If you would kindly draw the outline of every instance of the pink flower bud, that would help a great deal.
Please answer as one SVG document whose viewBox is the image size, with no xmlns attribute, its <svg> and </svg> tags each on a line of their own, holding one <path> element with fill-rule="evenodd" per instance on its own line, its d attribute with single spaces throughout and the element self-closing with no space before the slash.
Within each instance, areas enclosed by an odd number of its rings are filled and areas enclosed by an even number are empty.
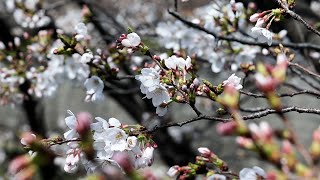
<svg viewBox="0 0 320 180">
<path fill-rule="evenodd" d="M 199 153 L 203 156 L 206 157 L 210 157 L 212 153 L 208 148 L 204 147 L 199 147 L 201 148 L 198 148 Z"/>
<path fill-rule="evenodd" d="M 77 118 L 78 122 L 76 129 L 79 134 L 81 135 L 86 134 L 89 130 L 90 132 L 90 126 L 92 122 L 92 117 L 90 113 L 86 112 L 81 112 L 77 114 Z"/>
<path fill-rule="evenodd" d="M 275 87 L 276 89 L 277 83 L 278 82 L 274 82 L 276 81 L 270 77 L 266 77 L 261 74 L 260 75 L 259 73 L 255 75 L 255 79 L 256 79 L 257 86 L 261 91 L 266 92 L 274 91 Z"/>
<path fill-rule="evenodd" d="M 168 171 L 167 170 L 167 175 L 170 177 L 175 177 L 179 175 L 179 166 L 175 165 L 175 166 L 170 167 Z"/>
<path fill-rule="evenodd" d="M 252 22 L 255 22 L 260 18 L 260 14 L 262 13 L 254 13 L 256 14 L 251 15 L 249 19 L 251 23 Z"/>
<path fill-rule="evenodd" d="M 17 157 L 12 160 L 9 165 L 8 169 L 9 173 L 14 174 L 18 173 L 21 170 L 25 168 L 30 165 L 31 161 L 31 158 L 27 155 L 21 155 Z"/>
<path fill-rule="evenodd" d="M 236 138 L 236 142 L 239 146 L 247 149 L 252 149 L 250 148 L 254 147 L 254 145 L 251 139 L 244 137 L 240 136 Z"/>
<path fill-rule="evenodd" d="M 320 143 L 320 127 L 314 131 L 313 134 L 313 140 Z"/>
<path fill-rule="evenodd" d="M 26 145 L 24 146 L 29 146 L 36 141 L 36 135 L 30 132 L 24 132 L 21 137 L 21 144 Z"/>
<path fill-rule="evenodd" d="M 291 143 L 287 140 L 285 140 L 284 142 L 283 140 L 282 147 L 282 152 L 285 154 L 292 154 L 294 151 Z"/>
<path fill-rule="evenodd" d="M 230 121 L 232 122 L 222 123 L 218 123 L 216 127 L 216 130 L 218 134 L 223 135 L 230 135 L 234 133 L 236 131 L 237 127 L 237 123 L 234 121 Z"/>
<path fill-rule="evenodd" d="M 255 26 L 256 27 L 262 27 L 262 25 L 266 22 L 264 18 L 259 18 L 256 23 Z"/>
<path fill-rule="evenodd" d="M 255 3 L 254 2 L 250 2 L 248 5 L 248 8 L 255 10 L 257 7 Z"/>
<path fill-rule="evenodd" d="M 160 56 L 156 55 L 154 55 L 153 58 L 154 60 L 159 61 L 161 60 Z"/>
<path fill-rule="evenodd" d="M 125 153 L 119 152 L 121 153 L 117 153 L 111 158 L 119 164 L 126 173 L 129 173 L 133 171 L 134 169 L 133 165 L 127 153 Z"/>
<path fill-rule="evenodd" d="M 288 59 L 286 55 L 284 54 L 279 54 L 277 57 L 277 65 L 282 65 L 280 64 L 287 65 L 288 63 Z"/>
</svg>

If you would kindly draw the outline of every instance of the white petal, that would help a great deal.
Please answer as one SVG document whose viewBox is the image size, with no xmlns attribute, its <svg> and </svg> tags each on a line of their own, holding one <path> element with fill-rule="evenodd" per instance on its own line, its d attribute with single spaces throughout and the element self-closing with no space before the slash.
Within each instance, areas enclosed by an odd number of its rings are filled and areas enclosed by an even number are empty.
<svg viewBox="0 0 320 180">
<path fill-rule="evenodd" d="M 75 129 L 77 125 L 77 120 L 75 116 L 69 116 L 65 118 L 66 125 L 71 129 Z"/>
<path fill-rule="evenodd" d="M 121 124 L 119 120 L 115 118 L 110 118 L 108 121 L 110 125 L 110 126 L 119 127 L 121 126 Z"/>
</svg>

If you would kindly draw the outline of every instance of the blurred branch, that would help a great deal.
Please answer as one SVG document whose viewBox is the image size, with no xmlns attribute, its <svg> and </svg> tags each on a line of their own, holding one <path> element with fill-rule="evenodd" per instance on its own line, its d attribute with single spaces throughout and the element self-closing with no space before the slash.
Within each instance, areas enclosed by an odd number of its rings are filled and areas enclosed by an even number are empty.
<svg viewBox="0 0 320 180">
<path fill-rule="evenodd" d="M 317 78 L 320 78 L 320 75 L 313 72 L 306 68 L 302 66 L 297 63 L 295 63 L 289 62 L 289 65 L 292 66 L 296 67 L 308 74 Z"/>
</svg>

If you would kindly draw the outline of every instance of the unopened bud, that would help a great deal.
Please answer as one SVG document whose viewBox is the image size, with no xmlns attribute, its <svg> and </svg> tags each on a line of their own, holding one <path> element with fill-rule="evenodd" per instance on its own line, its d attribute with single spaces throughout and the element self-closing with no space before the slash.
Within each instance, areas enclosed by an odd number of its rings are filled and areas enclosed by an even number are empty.
<svg viewBox="0 0 320 180">
<path fill-rule="evenodd" d="M 32 132 L 24 132 L 21 137 L 21 144 L 26 145 L 24 146 L 29 146 L 36 141 L 36 135 L 31 133 Z"/>
<path fill-rule="evenodd" d="M 119 164 L 126 173 L 131 173 L 134 169 L 133 165 L 127 153 L 125 153 L 119 152 L 121 153 L 117 153 L 111 158 Z"/>
<path fill-rule="evenodd" d="M 90 113 L 86 112 L 81 112 L 77 114 L 77 118 L 78 122 L 76 129 L 79 134 L 82 135 L 87 134 L 90 130 L 90 126 L 92 122 L 92 117 Z"/>
<path fill-rule="evenodd" d="M 167 174 L 168 176 L 173 178 L 174 177 L 178 176 L 179 174 L 179 166 L 175 165 L 175 166 L 170 167 L 168 171 L 167 170 Z"/>
<path fill-rule="evenodd" d="M 199 147 L 201 148 L 198 148 L 199 153 L 203 156 L 206 157 L 210 157 L 212 153 L 208 148 L 204 147 Z"/>
</svg>

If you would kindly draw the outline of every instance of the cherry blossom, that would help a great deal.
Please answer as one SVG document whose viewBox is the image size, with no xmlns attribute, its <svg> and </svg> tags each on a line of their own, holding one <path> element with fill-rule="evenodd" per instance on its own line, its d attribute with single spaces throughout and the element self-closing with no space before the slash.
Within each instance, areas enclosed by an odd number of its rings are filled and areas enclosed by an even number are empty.
<svg viewBox="0 0 320 180">
<path fill-rule="evenodd" d="M 178 177 L 179 171 L 178 172 L 179 166 L 172 166 L 172 168 L 171 166 L 167 172 L 167 175 L 172 178 L 175 178 L 177 175 Z"/>
<path fill-rule="evenodd" d="M 167 90 L 163 85 L 159 84 L 153 91 L 148 91 L 146 92 L 146 96 L 148 99 L 152 99 L 152 102 L 155 107 L 159 106 L 163 103 L 165 103 L 169 102 L 170 98 L 169 94 Z"/>
<path fill-rule="evenodd" d="M 87 79 L 84 83 L 85 88 L 87 89 L 86 94 L 87 92 L 87 95 L 85 99 L 87 101 L 91 101 L 95 102 L 96 101 L 100 101 L 104 99 L 103 91 L 104 87 L 104 83 L 103 82 L 100 78 L 96 76 L 92 76 L 92 77 Z"/>
<path fill-rule="evenodd" d="M 89 62 L 90 62 L 93 57 L 93 56 L 91 52 L 89 52 L 82 54 L 82 55 L 80 59 L 80 62 L 85 64 Z"/>
<path fill-rule="evenodd" d="M 83 23 L 79 23 L 75 26 L 74 30 L 75 28 L 76 33 L 77 33 L 75 37 L 77 41 L 79 41 L 83 39 L 87 36 L 87 28 L 85 24 Z"/>
<path fill-rule="evenodd" d="M 238 77 L 234 74 L 232 74 L 228 79 L 223 82 L 223 86 L 227 86 L 225 85 L 231 86 L 238 90 L 242 89 L 244 87 L 240 84 L 241 82 L 241 78 Z"/>
<path fill-rule="evenodd" d="M 145 151 L 143 151 L 141 156 L 137 158 L 135 162 L 135 166 L 137 169 L 142 168 L 149 166 L 151 166 L 153 162 L 154 158 L 153 160 L 153 154 L 154 148 L 152 147 L 148 147 L 143 150 Z"/>
<path fill-rule="evenodd" d="M 69 110 L 67 110 L 67 111 L 70 116 L 66 117 L 65 120 L 67 126 L 70 130 L 65 133 L 64 134 L 65 139 L 71 140 L 69 139 L 77 138 L 78 136 L 78 134 L 76 130 L 77 124 L 78 123 L 75 115 Z"/>
<path fill-rule="evenodd" d="M 106 142 L 110 142 L 111 146 L 111 150 L 114 151 L 122 151 L 126 150 L 127 146 L 127 140 L 126 140 L 128 136 L 122 129 L 114 127 L 115 128 L 110 128 L 105 131 L 105 140 Z"/>
<path fill-rule="evenodd" d="M 78 168 L 78 164 L 80 160 L 80 158 L 81 150 L 79 149 L 69 149 L 66 154 L 67 154 L 66 160 L 65 163 L 64 170 L 69 173 L 74 173 Z"/>
<path fill-rule="evenodd" d="M 130 48 L 138 46 L 141 42 L 141 40 L 138 34 L 137 34 L 133 32 L 134 33 L 129 33 L 126 38 L 121 41 L 121 44 L 126 47 L 132 47 Z"/>
<path fill-rule="evenodd" d="M 266 174 L 264 170 L 262 168 L 255 166 L 252 168 L 245 168 L 240 171 L 239 176 L 240 180 L 256 180 L 262 178 L 260 177 L 265 178 L 266 178 Z"/>
<path fill-rule="evenodd" d="M 189 69 L 191 66 L 191 58 L 189 57 L 188 56 L 186 60 L 181 57 L 178 57 L 174 55 L 164 60 L 166 67 L 170 69 L 178 69 L 176 68 L 182 69 L 186 69 L 184 68 Z"/>
<path fill-rule="evenodd" d="M 254 27 L 251 29 L 252 35 L 256 38 L 258 38 L 258 41 L 263 43 L 266 42 L 267 42 L 269 46 L 272 44 L 272 38 L 273 34 L 268 29 L 260 27 Z"/>
<path fill-rule="evenodd" d="M 214 174 L 208 177 L 207 178 L 206 180 L 226 180 L 227 179 L 226 176 L 219 174 Z"/>
<path fill-rule="evenodd" d="M 160 77 L 159 73 L 156 69 L 152 68 L 143 68 L 141 71 L 141 75 L 136 75 L 135 78 L 136 79 L 140 81 L 141 81 L 141 86 L 140 88 L 142 92 L 142 89 L 147 89 L 149 91 L 153 91 L 160 83 Z"/>
</svg>

